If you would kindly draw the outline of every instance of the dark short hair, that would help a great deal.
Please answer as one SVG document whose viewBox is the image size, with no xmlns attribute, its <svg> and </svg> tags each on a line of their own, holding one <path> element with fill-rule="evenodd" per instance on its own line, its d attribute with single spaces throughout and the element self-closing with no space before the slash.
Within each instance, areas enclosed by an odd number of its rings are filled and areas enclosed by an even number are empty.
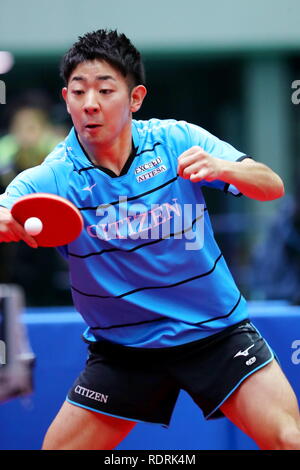
<svg viewBox="0 0 300 470">
<path fill-rule="evenodd" d="M 100 29 L 96 31 L 88 33 L 78 39 L 64 56 L 61 62 L 60 73 L 66 85 L 67 85 L 70 77 L 74 69 L 80 64 L 86 61 L 91 61 L 96 59 L 105 61 L 119 71 L 127 80 L 130 88 L 141 84 L 145 84 L 145 74 L 143 65 L 141 55 L 128 38 L 124 34 L 120 34 L 115 30 Z"/>
</svg>

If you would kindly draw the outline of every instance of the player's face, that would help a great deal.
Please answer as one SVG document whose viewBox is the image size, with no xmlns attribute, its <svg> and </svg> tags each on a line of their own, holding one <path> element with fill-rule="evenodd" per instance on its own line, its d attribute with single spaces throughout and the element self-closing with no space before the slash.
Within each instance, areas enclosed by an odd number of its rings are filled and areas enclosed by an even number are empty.
<svg viewBox="0 0 300 470">
<path fill-rule="evenodd" d="M 62 93 L 67 105 L 67 108 L 72 118 L 74 126 L 83 144 L 98 145 L 109 145 L 122 136 L 131 125 L 132 112 L 137 111 L 141 105 L 146 92 L 143 86 L 136 87 L 130 92 L 127 81 L 120 72 L 104 61 L 94 60 L 84 62 L 78 65 L 74 70 L 71 75 L 68 83 L 68 87 L 63 89 Z"/>
</svg>

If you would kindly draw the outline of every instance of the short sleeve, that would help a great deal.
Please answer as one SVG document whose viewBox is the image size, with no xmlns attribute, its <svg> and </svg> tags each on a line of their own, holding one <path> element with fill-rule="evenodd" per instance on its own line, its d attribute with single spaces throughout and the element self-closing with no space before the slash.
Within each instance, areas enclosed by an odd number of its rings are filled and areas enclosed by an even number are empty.
<svg viewBox="0 0 300 470">
<path fill-rule="evenodd" d="M 17 199 L 28 194 L 39 192 L 44 192 L 58 194 L 58 190 L 55 175 L 50 166 L 46 165 L 41 165 L 29 169 L 22 172 L 14 178 L 10 184 L 8 185 L 4 194 L 0 195 L 0 205 L 9 209 L 11 208 Z"/>
<path fill-rule="evenodd" d="M 190 146 L 199 146 L 212 156 L 223 160 L 235 162 L 241 161 L 246 158 L 252 158 L 244 153 L 236 149 L 228 143 L 221 140 L 204 129 L 196 125 L 186 123 L 190 138 Z M 242 195 L 236 187 L 220 180 L 216 180 L 211 182 L 207 182 L 204 180 L 199 184 L 223 190 L 226 193 L 230 193 L 236 196 Z"/>
</svg>

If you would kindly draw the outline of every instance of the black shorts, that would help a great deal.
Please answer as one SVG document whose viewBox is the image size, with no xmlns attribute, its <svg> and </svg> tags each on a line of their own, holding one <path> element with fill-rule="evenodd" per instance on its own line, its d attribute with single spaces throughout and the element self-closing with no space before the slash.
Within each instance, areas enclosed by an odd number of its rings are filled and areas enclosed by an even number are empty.
<svg viewBox="0 0 300 470">
<path fill-rule="evenodd" d="M 254 326 L 247 320 L 206 338 L 183 345 L 165 348 L 151 349 L 126 347 L 105 341 L 89 345 L 89 356 L 85 368 L 73 385 L 68 394 L 67 401 L 75 405 L 113 416 L 139 422 L 157 423 L 168 426 L 180 389 L 185 390 L 202 410 L 206 420 L 223 416 L 220 407 L 225 401 L 246 378 L 273 360 L 273 352 Z"/>
</svg>

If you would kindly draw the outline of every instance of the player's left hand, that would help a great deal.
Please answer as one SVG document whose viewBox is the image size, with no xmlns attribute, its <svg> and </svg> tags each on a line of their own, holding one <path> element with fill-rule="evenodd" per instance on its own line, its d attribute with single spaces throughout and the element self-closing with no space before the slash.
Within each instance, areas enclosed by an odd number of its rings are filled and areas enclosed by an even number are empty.
<svg viewBox="0 0 300 470">
<path fill-rule="evenodd" d="M 224 162 L 220 159 L 213 157 L 202 149 L 200 146 L 194 146 L 189 149 L 181 154 L 178 158 L 178 166 L 177 171 L 178 175 L 185 179 L 189 179 L 193 182 L 197 182 L 203 180 L 203 179 L 209 182 L 214 180 L 219 179 L 221 172 L 221 167 Z"/>
</svg>

